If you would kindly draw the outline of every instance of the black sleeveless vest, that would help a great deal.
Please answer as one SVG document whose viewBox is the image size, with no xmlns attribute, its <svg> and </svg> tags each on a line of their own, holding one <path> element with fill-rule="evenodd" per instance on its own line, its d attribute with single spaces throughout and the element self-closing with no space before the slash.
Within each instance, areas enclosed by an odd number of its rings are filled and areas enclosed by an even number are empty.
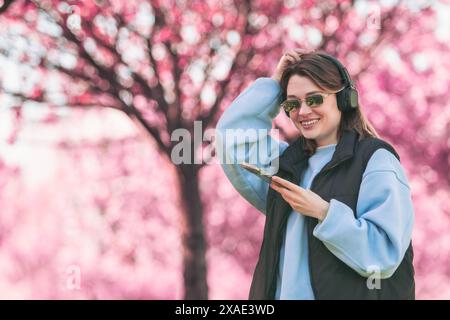
<svg viewBox="0 0 450 320">
<path fill-rule="evenodd" d="M 411 242 L 400 265 L 390 278 L 380 280 L 380 289 L 368 289 L 367 278 L 361 276 L 329 251 L 321 241 L 313 236 L 313 231 L 318 222 L 316 218 L 306 217 L 308 233 L 309 265 L 312 288 L 316 299 L 415 299 L 415 290 L 412 243 Z M 385 141 L 375 138 L 364 138 L 360 140 L 358 133 L 354 130 L 344 131 L 337 145 L 332 158 L 316 176 L 312 182 L 311 189 L 327 201 L 335 199 L 347 205 L 355 212 L 363 173 L 370 158 L 376 150 L 383 148 L 391 152 L 399 159 L 398 155 L 392 146 Z M 292 210 L 288 203 L 275 191 L 269 187 L 267 202 L 265 229 L 258 262 L 256 266 L 250 290 L 249 299 L 274 299 L 277 281 L 281 243 L 285 235 L 287 219 Z M 279 160 L 279 170 L 277 175 L 298 185 L 302 174 L 308 164 L 308 156 L 300 137 L 284 151 Z"/>
</svg>

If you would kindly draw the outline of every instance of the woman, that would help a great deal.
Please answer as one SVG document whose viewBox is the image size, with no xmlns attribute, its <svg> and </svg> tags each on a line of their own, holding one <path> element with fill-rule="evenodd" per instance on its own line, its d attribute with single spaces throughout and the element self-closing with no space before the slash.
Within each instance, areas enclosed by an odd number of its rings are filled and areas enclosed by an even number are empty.
<svg viewBox="0 0 450 320">
<path fill-rule="evenodd" d="M 221 137 L 219 145 L 226 158 L 222 166 L 229 180 L 245 199 L 266 215 L 264 236 L 250 291 L 249 299 L 415 299 L 413 252 L 411 241 L 414 216 L 409 184 L 396 152 L 392 146 L 378 137 L 376 132 L 362 114 L 358 101 L 357 91 L 345 67 L 333 57 L 324 53 L 295 49 L 282 56 L 272 77 L 258 79 L 235 99 L 219 120 L 216 131 Z M 249 136 L 245 141 L 233 139 L 225 134 L 227 130 L 238 129 L 269 130 L 281 107 L 299 131 L 299 138 L 289 146 L 284 142 L 274 140 L 269 134 Z M 277 159 L 279 168 L 270 185 L 253 174 L 242 169 L 239 164 L 253 158 L 259 144 L 268 142 L 277 144 L 262 155 L 259 153 L 258 164 L 263 167 Z"/>
</svg>

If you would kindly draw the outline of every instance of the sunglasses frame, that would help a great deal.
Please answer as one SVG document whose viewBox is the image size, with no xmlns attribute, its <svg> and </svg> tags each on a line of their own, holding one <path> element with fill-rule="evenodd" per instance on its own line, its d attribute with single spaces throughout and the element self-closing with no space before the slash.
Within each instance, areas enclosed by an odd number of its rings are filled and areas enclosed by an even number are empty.
<svg viewBox="0 0 450 320">
<path fill-rule="evenodd" d="M 339 92 L 344 89 L 342 89 L 336 92 L 332 92 L 324 93 L 326 92 L 321 92 L 308 96 L 303 99 L 297 98 L 289 98 L 282 102 L 280 105 L 285 111 L 285 112 L 289 113 L 294 110 L 300 109 L 302 107 L 302 103 L 305 102 L 306 104 L 306 99 L 308 99 L 317 95 L 323 96 L 322 97 L 323 99 L 321 103 L 317 105 L 313 106 L 308 106 L 311 108 L 315 108 L 321 106 L 326 98 L 330 95 L 335 94 Z M 288 110 L 287 110 L 285 106 L 287 101 L 293 101 L 291 100 L 295 100 L 299 102 L 299 106 L 298 107 L 294 107 Z"/>
</svg>

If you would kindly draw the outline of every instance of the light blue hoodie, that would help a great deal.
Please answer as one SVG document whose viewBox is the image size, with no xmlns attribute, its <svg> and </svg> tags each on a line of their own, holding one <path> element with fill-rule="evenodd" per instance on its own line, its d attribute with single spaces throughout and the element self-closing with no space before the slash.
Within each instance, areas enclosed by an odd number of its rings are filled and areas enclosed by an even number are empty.
<svg viewBox="0 0 450 320">
<path fill-rule="evenodd" d="M 315 227 L 313 234 L 336 256 L 359 274 L 365 277 L 373 275 L 374 270 L 382 279 L 391 277 L 402 260 L 411 240 L 414 218 L 414 213 L 408 180 L 400 163 L 393 154 L 383 148 L 375 152 L 369 161 L 363 176 L 356 209 L 356 218 L 351 208 L 339 201 L 332 199 L 325 219 Z M 243 169 L 237 164 L 258 158 L 257 166 L 264 167 L 279 156 L 288 147 L 287 143 L 275 139 L 267 134 L 247 137 L 244 142 L 226 138 L 225 129 L 271 129 L 274 118 L 278 115 L 281 90 L 278 82 L 270 78 L 259 78 L 235 99 L 219 120 L 216 129 L 221 138 L 216 146 L 224 157 L 222 167 L 229 180 L 239 193 L 258 210 L 265 214 L 266 200 L 269 184 Z M 280 253 L 279 272 L 277 282 L 276 299 L 314 299 L 309 273 L 308 254 L 308 241 L 304 216 L 298 212 L 292 211 L 288 219 L 285 236 Z M 315 175 L 331 160 L 336 144 L 318 148 L 315 154 L 311 156 L 300 183 L 301 187 L 308 189 Z M 263 144 L 270 146 L 262 156 L 258 146 Z"/>
</svg>

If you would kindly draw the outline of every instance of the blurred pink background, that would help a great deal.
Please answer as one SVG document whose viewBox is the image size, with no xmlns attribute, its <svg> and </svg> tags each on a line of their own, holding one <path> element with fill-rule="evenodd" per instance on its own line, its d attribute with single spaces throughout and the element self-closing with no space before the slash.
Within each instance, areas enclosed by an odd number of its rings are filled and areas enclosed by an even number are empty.
<svg viewBox="0 0 450 320">
<path fill-rule="evenodd" d="M 450 299 L 450 208 L 448 204 L 450 177 L 450 47 L 450 3 L 446 1 L 184 1 L 35 1 L 19 1 L 1 1 L 0 25 L 0 299 L 246 299 L 262 238 L 264 216 L 245 202 L 231 186 L 218 164 L 174 165 L 170 156 L 176 142 L 170 139 L 172 131 L 181 128 L 194 133 L 194 121 L 202 121 L 203 130 L 214 128 L 218 118 L 233 99 L 258 77 L 270 76 L 283 52 L 290 48 L 309 47 L 324 50 L 339 57 L 356 80 L 364 110 L 382 137 L 392 143 L 399 152 L 412 189 L 416 218 L 413 240 L 415 250 L 416 294 L 418 299 Z M 285 139 L 291 142 L 297 132 L 281 113 L 276 124 Z"/>
</svg>

